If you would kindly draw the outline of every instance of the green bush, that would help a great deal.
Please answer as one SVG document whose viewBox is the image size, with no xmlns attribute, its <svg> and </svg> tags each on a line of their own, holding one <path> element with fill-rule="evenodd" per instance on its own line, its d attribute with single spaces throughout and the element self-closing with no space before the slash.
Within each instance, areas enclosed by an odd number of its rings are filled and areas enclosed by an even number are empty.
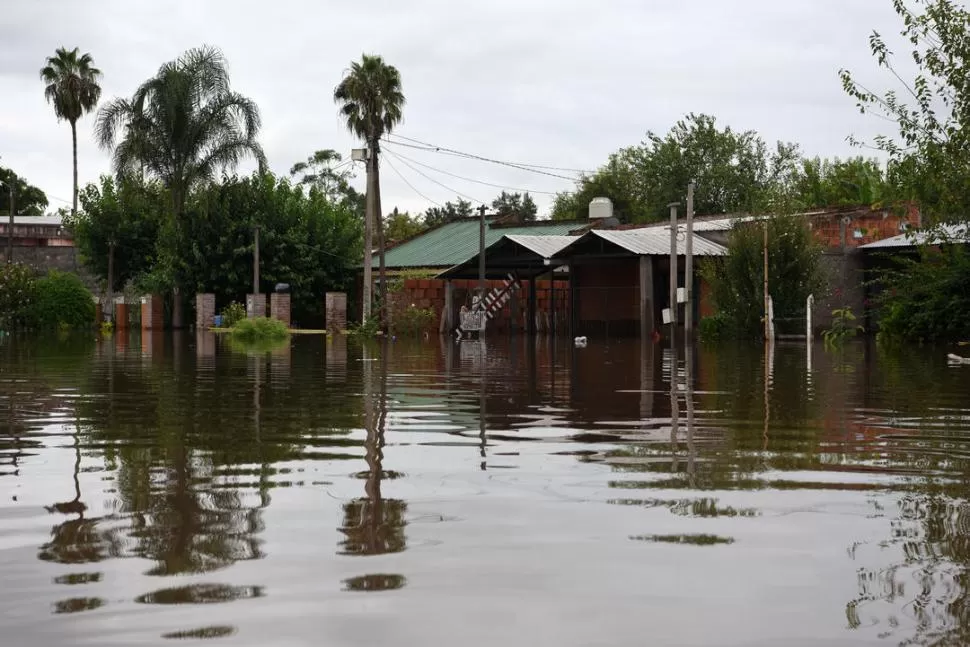
<svg viewBox="0 0 970 647">
<path fill-rule="evenodd" d="M 398 314 L 394 322 L 396 328 L 399 333 L 403 335 L 417 336 L 427 331 L 433 327 L 437 317 L 435 310 L 432 308 L 420 308 L 410 305 Z"/>
<path fill-rule="evenodd" d="M 83 284 L 77 275 L 53 270 L 35 282 L 35 298 L 31 308 L 31 323 L 38 328 L 47 330 L 88 327 L 94 324 L 96 311 L 92 295 Z"/>
<path fill-rule="evenodd" d="M 882 272 L 877 282 L 883 290 L 876 300 L 879 311 L 879 328 L 881 337 L 908 340 L 938 341 L 970 338 L 970 252 L 967 245 L 951 245 L 938 250 L 930 249 L 921 250 L 919 259 L 900 259 L 894 268 Z"/>
<path fill-rule="evenodd" d="M 699 335 L 701 340 L 707 342 L 733 338 L 736 336 L 734 328 L 734 323 L 733 319 L 723 312 L 719 312 L 713 315 L 703 318 L 699 323 Z"/>
<path fill-rule="evenodd" d="M 844 341 L 855 336 L 859 333 L 864 331 L 863 327 L 855 323 L 857 319 L 853 313 L 850 307 L 846 307 L 833 310 L 832 315 L 833 319 L 831 328 L 824 330 L 822 334 L 826 347 L 834 348 L 842 345 Z"/>
<path fill-rule="evenodd" d="M 243 319 L 237 322 L 231 329 L 233 338 L 245 342 L 251 342 L 263 340 L 280 340 L 285 339 L 289 336 L 289 332 L 285 324 L 276 319 L 264 317 L 258 317 L 251 319 Z"/>
<path fill-rule="evenodd" d="M 27 266 L 17 263 L 13 263 L 0 266 L 0 330 L 9 330 L 32 327 L 32 305 L 36 295 L 36 283 L 33 271 Z"/>
<path fill-rule="evenodd" d="M 222 327 L 227 328 L 232 328 L 240 321 L 246 318 L 247 315 L 245 306 L 238 302 L 232 301 L 222 312 Z"/>
<path fill-rule="evenodd" d="M 757 222 L 736 224 L 729 237 L 727 256 L 704 259 L 700 264 L 701 277 L 708 282 L 716 309 L 730 319 L 731 325 L 725 330 L 738 337 L 759 337 L 763 336 L 764 292 L 764 227 L 768 229 L 768 283 L 773 302 L 776 321 L 804 317 L 806 300 L 809 294 L 820 294 L 823 284 L 820 266 L 821 250 L 804 221 L 796 217 L 776 216 Z"/>
</svg>

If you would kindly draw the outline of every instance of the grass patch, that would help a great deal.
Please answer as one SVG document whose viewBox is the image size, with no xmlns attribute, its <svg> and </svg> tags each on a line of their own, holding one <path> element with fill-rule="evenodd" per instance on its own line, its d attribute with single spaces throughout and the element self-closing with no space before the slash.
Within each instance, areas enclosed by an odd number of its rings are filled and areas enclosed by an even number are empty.
<svg viewBox="0 0 970 647">
<path fill-rule="evenodd" d="M 251 319 L 243 319 L 237 322 L 231 329 L 233 339 L 245 343 L 280 341 L 289 338 L 289 332 L 285 324 L 276 319 L 264 317 L 259 317 Z"/>
</svg>

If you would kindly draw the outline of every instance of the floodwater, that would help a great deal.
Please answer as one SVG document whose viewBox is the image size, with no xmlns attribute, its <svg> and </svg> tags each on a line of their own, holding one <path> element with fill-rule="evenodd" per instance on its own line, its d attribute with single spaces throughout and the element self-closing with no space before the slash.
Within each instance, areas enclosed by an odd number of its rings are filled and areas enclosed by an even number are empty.
<svg viewBox="0 0 970 647">
<path fill-rule="evenodd" d="M 970 644 L 970 366 L 947 367 L 944 348 L 891 351 L 859 343 L 835 352 L 780 342 L 767 356 L 761 347 L 679 348 L 630 341 L 596 342 L 577 350 L 567 340 L 498 338 L 486 344 L 434 339 L 362 347 L 344 338 L 300 337 L 275 350 L 247 351 L 208 336 L 171 335 L 35 342 L 5 339 L 0 350 L 0 645 L 429 645 L 466 646 Z"/>
</svg>

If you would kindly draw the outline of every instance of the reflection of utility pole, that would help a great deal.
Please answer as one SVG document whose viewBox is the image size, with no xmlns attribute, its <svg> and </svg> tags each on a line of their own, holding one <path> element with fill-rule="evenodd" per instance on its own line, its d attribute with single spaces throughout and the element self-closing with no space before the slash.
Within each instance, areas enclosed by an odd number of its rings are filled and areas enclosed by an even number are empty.
<svg viewBox="0 0 970 647">
<path fill-rule="evenodd" d="M 679 414 L 677 375 L 678 354 L 674 336 L 672 333 L 670 343 L 670 388 L 671 410 L 671 444 L 672 460 L 671 469 L 672 473 L 676 473 L 678 464 L 677 455 L 678 448 Z"/>
<path fill-rule="evenodd" d="M 695 478 L 695 457 L 694 434 L 694 414 L 693 391 L 692 373 L 693 353 L 693 346 L 689 341 L 685 346 L 685 392 L 687 423 L 687 447 L 688 451 L 687 470 L 690 488 L 696 487 Z"/>
</svg>

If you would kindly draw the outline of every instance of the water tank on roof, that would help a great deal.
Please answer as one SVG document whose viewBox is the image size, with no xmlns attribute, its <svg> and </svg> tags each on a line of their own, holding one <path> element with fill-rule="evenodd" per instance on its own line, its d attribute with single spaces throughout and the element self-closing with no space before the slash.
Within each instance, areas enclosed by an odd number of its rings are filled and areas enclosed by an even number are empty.
<svg viewBox="0 0 970 647">
<path fill-rule="evenodd" d="M 597 197 L 592 199 L 589 205 L 589 220 L 596 220 L 607 219 L 613 217 L 613 208 L 612 201 L 606 197 Z"/>
</svg>

